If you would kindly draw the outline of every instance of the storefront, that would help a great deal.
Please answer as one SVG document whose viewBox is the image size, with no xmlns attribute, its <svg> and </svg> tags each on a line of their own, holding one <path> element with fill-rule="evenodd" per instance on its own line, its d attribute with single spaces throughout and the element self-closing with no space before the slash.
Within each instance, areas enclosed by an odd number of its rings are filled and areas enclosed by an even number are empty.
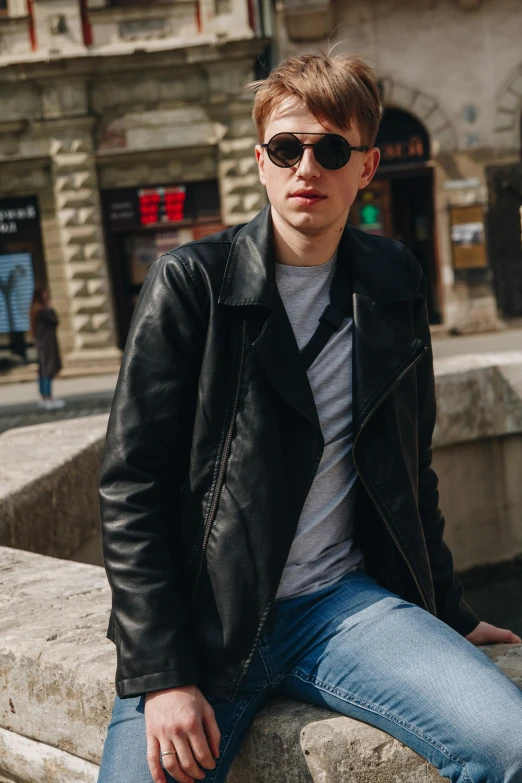
<svg viewBox="0 0 522 783">
<path fill-rule="evenodd" d="M 106 236 L 108 263 L 112 284 L 118 335 L 118 344 L 120 348 L 124 346 L 136 300 L 151 264 L 162 254 L 183 244 L 222 230 L 225 226 L 221 223 L 218 185 L 217 180 L 181 184 L 172 183 L 141 187 L 108 190 L 102 192 L 102 206 Z"/>
<path fill-rule="evenodd" d="M 37 196 L 0 199 L 0 348 L 26 359 L 27 342 L 31 342 L 29 312 L 35 284 L 43 285 L 47 283 Z"/>
<path fill-rule="evenodd" d="M 351 212 L 350 220 L 353 224 L 366 231 L 394 238 L 404 243 L 419 261 L 425 273 L 428 289 L 428 309 L 431 323 L 441 323 L 442 315 L 440 296 L 440 285 L 436 252 L 433 167 L 431 161 L 430 144 L 428 134 L 420 122 L 407 112 L 390 108 L 385 111 L 376 142 L 381 151 L 381 161 L 377 174 L 370 185 L 360 192 Z"/>
</svg>

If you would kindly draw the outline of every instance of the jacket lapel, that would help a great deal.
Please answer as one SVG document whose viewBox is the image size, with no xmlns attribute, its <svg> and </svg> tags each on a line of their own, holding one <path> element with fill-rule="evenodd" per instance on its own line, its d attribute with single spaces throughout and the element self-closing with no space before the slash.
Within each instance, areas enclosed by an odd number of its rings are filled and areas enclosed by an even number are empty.
<svg viewBox="0 0 522 783">
<path fill-rule="evenodd" d="M 358 432 L 372 409 L 385 394 L 405 369 L 422 353 L 424 346 L 422 342 L 411 335 L 384 311 L 384 309 L 365 292 L 360 283 L 354 282 L 354 320 L 352 374 L 354 434 Z"/>
<path fill-rule="evenodd" d="M 270 384 L 284 401 L 293 409 L 321 431 L 314 399 L 294 333 L 276 285 L 270 206 L 266 208 L 238 232 L 231 248 L 219 298 L 221 304 L 232 306 L 258 306 L 268 311 L 268 315 L 260 334 L 253 344 L 259 356 Z"/>
<path fill-rule="evenodd" d="M 277 293 L 274 303 L 274 307 L 265 324 L 259 337 L 254 343 L 269 380 L 276 392 L 294 409 L 320 430 L 320 425 L 313 395 L 303 361 L 296 340 L 294 333 L 281 298 Z"/>
<path fill-rule="evenodd" d="M 425 346 L 385 311 L 384 305 L 418 299 L 422 296 L 402 267 L 386 254 L 371 236 L 347 226 L 341 247 L 352 263 L 353 275 L 353 308 L 354 316 L 352 374 L 354 435 L 358 433 L 373 409 L 405 370 L 422 354 Z"/>
</svg>

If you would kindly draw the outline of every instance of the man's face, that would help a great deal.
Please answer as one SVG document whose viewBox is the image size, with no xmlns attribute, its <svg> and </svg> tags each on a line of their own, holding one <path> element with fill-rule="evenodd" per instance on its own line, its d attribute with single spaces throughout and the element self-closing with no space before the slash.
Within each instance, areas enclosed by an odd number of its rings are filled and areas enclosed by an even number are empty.
<svg viewBox="0 0 522 783">
<path fill-rule="evenodd" d="M 266 186 L 267 194 L 276 218 L 302 233 L 313 235 L 344 226 L 351 206 L 359 189 L 364 187 L 371 181 L 379 161 L 379 151 L 375 148 L 365 152 L 352 152 L 350 160 L 344 167 L 334 170 L 325 169 L 315 160 L 314 149 L 305 147 L 301 161 L 289 168 L 278 167 L 269 158 L 266 149 L 257 144 L 256 153 L 261 183 Z M 321 138 L 310 134 L 334 133 L 341 135 L 353 146 L 362 146 L 360 131 L 354 122 L 349 130 L 340 128 L 332 123 L 321 124 L 296 98 L 288 98 L 273 112 L 266 127 L 263 141 L 267 143 L 275 134 L 283 132 L 295 133 L 301 142 L 314 144 Z"/>
</svg>

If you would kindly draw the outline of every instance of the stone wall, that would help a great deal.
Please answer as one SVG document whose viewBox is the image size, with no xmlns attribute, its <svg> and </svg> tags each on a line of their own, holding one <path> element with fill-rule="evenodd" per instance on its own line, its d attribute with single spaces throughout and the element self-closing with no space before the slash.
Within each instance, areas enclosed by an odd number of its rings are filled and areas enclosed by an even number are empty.
<svg viewBox="0 0 522 783">
<path fill-rule="evenodd" d="M 2 609 L 0 616 L 0 779 L 21 783 L 95 783 L 114 695 L 115 648 L 104 636 L 111 596 L 102 568 L 59 560 L 0 546 L 0 590 Z M 271 703 L 257 718 L 227 780 L 231 783 L 345 783 L 348 773 L 351 783 L 428 782 L 438 779 L 436 771 L 415 753 L 381 731 L 329 711 L 279 698 Z M 522 688 L 522 645 L 500 645 L 483 650 Z"/>
<path fill-rule="evenodd" d="M 446 540 L 453 553 L 457 570 L 464 571 L 476 566 L 502 562 L 522 554 L 522 483 L 519 478 L 522 461 L 522 351 L 518 352 L 446 358 L 435 362 L 438 412 L 434 441 L 434 466 L 439 477 L 440 505 L 446 517 Z"/>
<path fill-rule="evenodd" d="M 0 478 L 0 545 L 7 546 L 62 558 L 70 558 L 99 532 L 99 512 L 97 489 L 108 415 L 100 415 L 10 430 L 0 436 L 0 452 L 2 459 Z"/>
</svg>

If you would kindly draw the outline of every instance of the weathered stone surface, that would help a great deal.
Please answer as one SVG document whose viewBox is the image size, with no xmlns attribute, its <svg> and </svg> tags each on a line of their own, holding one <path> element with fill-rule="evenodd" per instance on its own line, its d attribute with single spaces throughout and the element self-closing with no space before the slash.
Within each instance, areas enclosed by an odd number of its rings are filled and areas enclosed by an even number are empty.
<svg viewBox="0 0 522 783">
<path fill-rule="evenodd" d="M 434 435 L 434 446 L 439 447 L 491 437 L 522 433 L 522 350 L 495 354 L 479 354 L 449 357 L 435 361 L 437 404 L 437 423 Z"/>
<path fill-rule="evenodd" d="M 105 638 L 110 602 L 110 592 L 104 571 L 98 567 L 69 562 L 8 548 L 0 548 L 0 727 L 46 744 L 92 762 L 99 762 L 102 746 L 114 696 L 114 679 L 115 657 L 113 645 Z"/>
<path fill-rule="evenodd" d="M 441 779 L 436 769 L 407 747 L 383 732 L 360 722 L 340 716 L 327 710 L 287 700 L 276 699 L 257 718 L 231 770 L 227 783 L 313 783 L 383 783 L 398 782 L 425 783 Z"/>
<path fill-rule="evenodd" d="M 437 424 L 434 435 L 433 464 L 439 478 L 440 505 L 446 517 L 445 539 L 453 553 L 456 568 L 462 572 L 475 566 L 507 561 L 522 554 L 522 484 L 520 480 L 520 466 L 522 462 L 522 350 L 495 354 L 479 354 L 446 358 L 435 361 L 437 401 Z"/>
<path fill-rule="evenodd" d="M 0 544 L 59 557 L 69 557 L 99 530 L 99 514 L 97 496 L 99 473 L 108 417 L 106 414 L 11 430 L 0 436 Z"/>
<path fill-rule="evenodd" d="M 99 568 L 0 547 L 0 729 L 0 774 L 12 775 L 14 769 L 24 770 L 23 748 L 27 747 L 28 759 L 33 758 L 34 745 L 16 741 L 10 734 L 17 734 L 49 746 L 39 748 L 40 758 L 74 764 L 70 757 L 77 757 L 93 764 L 99 763 L 114 694 L 113 681 L 115 658 L 113 646 L 104 638 L 110 600 L 110 593 L 103 571 Z M 386 783 L 426 783 L 440 779 L 435 770 L 416 754 L 383 732 L 330 711 L 283 699 L 275 699 L 261 712 L 253 726 L 229 776 L 229 783 L 342 783 Z M 484 648 L 485 653 L 521 687 L 522 683 L 522 645 L 499 645 Z M 32 777 L 16 773 L 21 783 L 74 783 L 92 783 L 89 777 L 38 777 L 35 770 Z M 70 755 L 52 755 L 53 748 Z"/>
<path fill-rule="evenodd" d="M 96 783 L 98 772 L 98 766 L 70 754 L 26 738 L 0 728 L 0 783 L 6 779 L 1 777 L 2 772 L 16 780 L 20 780 L 26 783 Z"/>
</svg>

